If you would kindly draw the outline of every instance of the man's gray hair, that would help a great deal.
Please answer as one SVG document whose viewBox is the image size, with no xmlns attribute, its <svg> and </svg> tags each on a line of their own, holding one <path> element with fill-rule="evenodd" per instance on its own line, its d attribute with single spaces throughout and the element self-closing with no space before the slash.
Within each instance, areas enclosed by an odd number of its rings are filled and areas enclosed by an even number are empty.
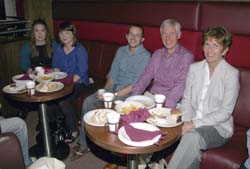
<svg viewBox="0 0 250 169">
<path fill-rule="evenodd" d="M 181 26 L 179 22 L 173 19 L 168 19 L 164 20 L 161 24 L 160 29 L 160 33 L 162 33 L 162 30 L 165 28 L 163 27 L 170 26 L 175 26 L 177 34 L 179 34 L 181 31 Z"/>
</svg>

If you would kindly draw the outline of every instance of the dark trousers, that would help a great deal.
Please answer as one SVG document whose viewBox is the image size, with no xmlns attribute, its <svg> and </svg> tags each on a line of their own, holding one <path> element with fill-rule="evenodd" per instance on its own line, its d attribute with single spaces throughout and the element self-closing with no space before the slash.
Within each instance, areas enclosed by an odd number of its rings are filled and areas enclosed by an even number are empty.
<svg viewBox="0 0 250 169">
<path fill-rule="evenodd" d="M 66 96 L 61 99 L 60 99 L 58 103 L 60 107 L 62 112 L 63 112 L 65 119 L 66 126 L 68 134 L 69 133 L 73 133 L 71 132 L 76 131 L 78 130 L 77 121 L 76 112 L 74 107 L 74 103 L 75 99 L 84 93 L 88 88 L 89 87 L 83 84 L 78 84 L 77 82 L 74 86 L 73 92 L 69 95 Z"/>
</svg>

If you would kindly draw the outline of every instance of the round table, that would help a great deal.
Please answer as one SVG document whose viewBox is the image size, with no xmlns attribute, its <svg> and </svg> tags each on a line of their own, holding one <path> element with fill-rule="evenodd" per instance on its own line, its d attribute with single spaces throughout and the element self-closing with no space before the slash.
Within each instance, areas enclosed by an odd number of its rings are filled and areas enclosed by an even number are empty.
<svg viewBox="0 0 250 169">
<path fill-rule="evenodd" d="M 137 169 L 138 167 L 138 155 L 140 154 L 144 154 L 156 152 L 164 149 L 171 146 L 172 145 L 177 141 L 180 139 L 181 135 L 182 125 L 176 126 L 178 127 L 166 128 L 159 128 L 163 131 L 164 131 L 168 132 L 164 139 L 160 140 L 159 145 L 153 145 L 145 147 L 136 147 L 127 145 L 121 142 L 116 134 L 109 132 L 108 127 L 98 127 L 90 125 L 86 123 L 85 122 L 85 127 L 86 133 L 90 140 L 92 141 L 99 146 L 103 148 L 111 151 L 129 155 L 127 157 L 128 169 Z"/>
<path fill-rule="evenodd" d="M 7 97 L 8 97 L 13 100 L 23 102 L 35 103 L 39 103 L 39 111 L 40 115 L 39 117 L 42 123 L 42 127 L 44 142 L 46 156 L 52 157 L 51 156 L 51 147 L 50 138 L 49 127 L 47 117 L 46 102 L 58 99 L 59 98 L 63 97 L 69 94 L 73 91 L 74 84 L 73 83 L 71 84 L 64 84 L 64 88 L 61 90 L 54 92 L 48 93 L 44 93 L 38 92 L 36 91 L 35 95 L 31 96 L 26 92 L 24 93 L 12 94 L 6 93 Z"/>
</svg>

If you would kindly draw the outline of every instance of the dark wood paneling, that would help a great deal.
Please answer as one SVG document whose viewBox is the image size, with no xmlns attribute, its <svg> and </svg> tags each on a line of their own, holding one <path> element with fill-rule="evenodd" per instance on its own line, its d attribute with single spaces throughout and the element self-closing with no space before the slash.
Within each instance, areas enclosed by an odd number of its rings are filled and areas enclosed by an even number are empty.
<svg viewBox="0 0 250 169">
<path fill-rule="evenodd" d="M 0 47 L 0 88 L 2 89 L 4 86 L 13 82 L 11 79 L 14 75 L 22 73 L 22 70 L 20 64 L 20 53 L 21 47 L 24 41 L 25 40 L 17 40 L 19 41 L 7 42 L 5 43 L 1 42 Z M 0 102 L 2 105 L 2 112 L 6 114 L 4 115 L 10 116 L 16 112 L 16 109 L 10 105 L 8 100 L 6 100 L 2 91 L 2 90 L 0 92 Z"/>
</svg>

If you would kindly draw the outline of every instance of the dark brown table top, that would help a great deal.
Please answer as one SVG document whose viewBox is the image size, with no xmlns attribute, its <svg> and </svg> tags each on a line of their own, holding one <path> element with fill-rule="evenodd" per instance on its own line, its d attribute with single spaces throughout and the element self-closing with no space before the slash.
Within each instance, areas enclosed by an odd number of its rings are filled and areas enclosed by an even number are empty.
<svg viewBox="0 0 250 169">
<path fill-rule="evenodd" d="M 176 142 L 181 136 L 181 131 L 182 125 L 176 126 L 178 127 L 166 128 L 160 128 L 161 130 L 166 131 L 167 131 L 167 134 L 163 140 L 160 140 L 159 145 L 153 145 L 145 147 L 136 147 L 127 145 L 123 143 L 119 140 L 117 135 L 110 132 L 109 133 L 108 127 L 98 127 L 90 125 L 86 123 L 85 122 L 85 126 L 86 132 L 88 136 L 94 143 L 103 148 L 112 151 L 125 154 L 142 154 L 151 153 L 162 150 L 170 146 Z"/>
<path fill-rule="evenodd" d="M 26 92 L 23 93 L 13 94 L 6 93 L 7 96 L 12 99 L 16 101 L 25 102 L 44 102 L 54 100 L 60 98 L 69 94 L 72 92 L 74 86 L 73 82 L 72 84 L 64 84 L 64 88 L 61 90 L 55 92 L 47 93 L 42 93 L 37 91 L 36 90 L 35 95 L 31 96 Z"/>
</svg>

